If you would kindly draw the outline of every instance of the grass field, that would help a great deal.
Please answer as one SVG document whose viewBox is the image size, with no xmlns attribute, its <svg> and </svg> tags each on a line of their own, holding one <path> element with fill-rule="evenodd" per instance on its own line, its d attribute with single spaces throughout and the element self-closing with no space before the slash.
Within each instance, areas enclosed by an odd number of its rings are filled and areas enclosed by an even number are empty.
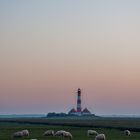
<svg viewBox="0 0 140 140">
<path fill-rule="evenodd" d="M 100 128 L 94 128 L 94 126 L 90 127 L 86 126 L 79 127 L 71 126 L 67 126 L 59 125 L 61 126 L 55 125 L 50 125 L 34 124 L 30 124 L 11 122 L 2 122 L 1 120 L 0 125 L 0 140 L 11 140 L 11 134 L 12 134 L 17 131 L 23 130 L 24 129 L 28 129 L 30 132 L 30 137 L 24 138 L 16 138 L 17 140 L 21 139 L 24 140 L 28 140 L 31 138 L 36 138 L 39 140 L 61 140 L 61 138 L 55 137 L 44 137 L 43 134 L 45 130 L 52 129 L 55 131 L 60 130 L 64 130 L 69 131 L 71 132 L 73 136 L 73 140 L 94 140 L 94 137 L 87 137 L 87 131 L 88 129 L 92 129 L 96 130 L 100 133 L 104 133 L 106 136 L 107 140 L 140 140 L 140 132 L 138 132 L 130 131 L 132 132 L 132 136 L 125 136 L 123 132 L 123 130 L 106 128 L 98 127 Z M 135 127 L 137 127 L 140 125 L 135 123 Z M 68 121 L 65 120 L 64 122 L 69 122 L 70 124 L 70 120 Z M 129 124 L 129 122 L 127 122 L 127 127 Z M 130 124 L 132 123 L 130 120 Z M 61 119 L 60 123 L 62 121 Z M 81 120 L 76 121 L 77 122 Z M 88 124 L 88 119 L 87 122 Z M 125 120 L 124 122 L 126 123 Z M 51 121 L 53 121 L 52 119 Z M 118 121 L 117 123 L 119 123 Z M 113 124 L 112 125 L 113 127 Z"/>
</svg>

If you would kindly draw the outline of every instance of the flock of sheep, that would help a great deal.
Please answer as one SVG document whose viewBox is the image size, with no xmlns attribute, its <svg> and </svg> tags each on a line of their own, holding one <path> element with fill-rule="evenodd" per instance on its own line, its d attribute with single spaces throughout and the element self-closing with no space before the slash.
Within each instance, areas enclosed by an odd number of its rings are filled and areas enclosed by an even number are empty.
<svg viewBox="0 0 140 140">
<path fill-rule="evenodd" d="M 93 130 L 88 130 L 87 133 L 88 136 L 93 135 L 95 136 L 95 140 L 106 140 L 105 134 L 99 134 L 97 131 Z M 132 133 L 128 130 L 124 130 L 124 134 L 128 136 L 132 135 L 130 134 Z"/>
<path fill-rule="evenodd" d="M 56 133 L 52 130 L 48 130 L 44 132 L 43 136 L 53 136 L 64 137 L 62 138 L 71 140 L 73 137 L 71 133 L 67 131 L 61 130 L 57 131 Z M 105 134 L 99 134 L 97 131 L 93 130 L 88 130 L 87 132 L 87 136 L 92 136 L 90 135 L 94 136 L 93 135 L 95 136 L 95 140 L 106 140 Z M 27 130 L 23 130 L 21 131 L 15 132 L 12 136 L 12 138 L 21 137 L 25 137 L 29 136 L 29 131 Z M 129 130 L 125 130 L 124 133 L 125 135 L 130 136 L 131 134 Z M 36 139 L 29 139 L 32 140 L 38 140 Z"/>
<path fill-rule="evenodd" d="M 53 130 L 48 130 L 44 132 L 43 136 L 60 136 L 64 138 L 69 139 L 71 140 L 72 138 L 72 134 L 69 132 L 62 130 L 60 130 L 55 133 L 54 132 Z M 21 137 L 25 137 L 29 136 L 29 131 L 27 130 L 23 130 L 21 131 L 15 132 L 12 136 L 12 138 Z M 38 140 L 36 139 L 29 139 L 32 140 Z"/>
</svg>

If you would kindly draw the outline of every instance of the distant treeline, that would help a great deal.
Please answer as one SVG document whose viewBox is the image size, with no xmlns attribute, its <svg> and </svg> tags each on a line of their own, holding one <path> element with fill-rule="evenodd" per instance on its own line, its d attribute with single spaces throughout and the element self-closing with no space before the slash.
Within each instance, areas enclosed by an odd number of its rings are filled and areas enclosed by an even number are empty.
<svg viewBox="0 0 140 140">
<path fill-rule="evenodd" d="M 65 117 L 70 116 L 74 116 L 76 115 L 72 115 L 64 113 L 60 113 L 50 112 L 52 113 L 49 113 L 48 112 L 47 117 L 51 118 L 49 117 Z"/>
<path fill-rule="evenodd" d="M 78 116 L 73 114 L 59 113 L 51 112 L 47 114 L 48 119 L 49 118 L 54 117 L 71 117 Z M 91 115 L 81 115 L 84 116 L 96 116 L 93 114 L 89 114 Z"/>
</svg>

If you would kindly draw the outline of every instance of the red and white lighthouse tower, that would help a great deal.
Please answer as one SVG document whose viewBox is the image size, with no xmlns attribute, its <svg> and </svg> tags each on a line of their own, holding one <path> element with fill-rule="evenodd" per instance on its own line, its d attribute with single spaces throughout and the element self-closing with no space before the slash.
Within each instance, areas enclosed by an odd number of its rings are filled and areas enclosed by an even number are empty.
<svg viewBox="0 0 140 140">
<path fill-rule="evenodd" d="M 80 115 L 81 115 L 82 110 L 81 105 L 81 90 L 82 89 L 78 88 L 77 95 L 77 114 Z"/>
<path fill-rule="evenodd" d="M 77 93 L 77 109 L 73 108 L 67 113 L 70 115 L 79 115 L 77 116 L 86 115 L 91 115 L 91 112 L 86 108 L 82 110 L 81 103 L 81 90 L 79 87 L 76 93 Z"/>
</svg>

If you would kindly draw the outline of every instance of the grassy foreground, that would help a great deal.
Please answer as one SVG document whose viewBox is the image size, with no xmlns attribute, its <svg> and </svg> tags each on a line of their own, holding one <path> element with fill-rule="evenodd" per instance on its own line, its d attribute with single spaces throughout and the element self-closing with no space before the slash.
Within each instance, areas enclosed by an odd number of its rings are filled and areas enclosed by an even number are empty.
<svg viewBox="0 0 140 140">
<path fill-rule="evenodd" d="M 24 140 L 28 140 L 31 138 L 35 138 L 39 140 L 61 140 L 61 138 L 55 137 L 46 137 L 42 136 L 45 130 L 49 129 L 53 129 L 55 131 L 64 129 L 63 130 L 69 131 L 71 132 L 73 136 L 73 140 L 94 140 L 94 137 L 87 137 L 87 131 L 88 129 L 92 129 L 96 130 L 100 133 L 104 133 L 106 136 L 107 140 L 140 140 L 140 132 L 132 132 L 132 136 L 125 136 L 123 133 L 123 131 L 115 129 L 100 128 L 88 127 L 82 127 L 64 126 L 47 125 L 31 124 L 22 124 L 14 123 L 4 122 L 0 122 L 0 140 L 11 140 L 11 134 L 12 134 L 17 131 L 23 130 L 24 129 L 28 129 L 30 132 L 30 137 L 26 138 L 16 138 L 16 140 L 20 140 L 18 139 Z"/>
</svg>

